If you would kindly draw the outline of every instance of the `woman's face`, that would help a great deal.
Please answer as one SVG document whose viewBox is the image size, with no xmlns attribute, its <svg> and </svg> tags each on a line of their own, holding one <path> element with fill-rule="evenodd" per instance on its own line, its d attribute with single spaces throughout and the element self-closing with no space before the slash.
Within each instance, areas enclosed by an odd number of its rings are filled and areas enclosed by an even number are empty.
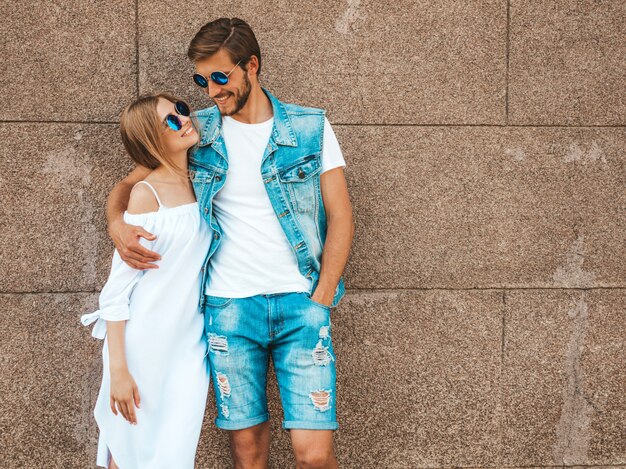
<svg viewBox="0 0 626 469">
<path fill-rule="evenodd" d="M 165 148 L 168 153 L 178 153 L 186 150 L 196 144 L 199 138 L 198 134 L 192 124 L 192 119 L 188 116 L 181 115 L 176 112 L 174 103 L 164 98 L 159 98 L 157 105 L 157 111 L 162 128 L 162 141 Z M 166 122 L 166 118 L 168 114 L 172 114 L 178 117 L 183 127 L 177 131 L 169 127 Z"/>
</svg>

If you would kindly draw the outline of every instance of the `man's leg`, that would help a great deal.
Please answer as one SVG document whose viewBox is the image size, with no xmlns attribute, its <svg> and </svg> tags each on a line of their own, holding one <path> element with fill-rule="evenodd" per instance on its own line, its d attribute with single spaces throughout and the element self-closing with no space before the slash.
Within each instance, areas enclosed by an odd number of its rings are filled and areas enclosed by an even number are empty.
<svg viewBox="0 0 626 469">
<path fill-rule="evenodd" d="M 290 434 L 291 440 L 295 455 L 297 469 L 321 468 L 328 469 L 334 469 L 339 468 L 333 449 L 333 430 L 313 430 L 291 429 Z"/>
<path fill-rule="evenodd" d="M 267 410 L 266 383 L 269 360 L 268 342 L 269 338 L 267 315 L 267 299 L 257 296 L 245 298 L 223 298 L 206 295 L 205 316 L 205 327 L 209 344 L 208 355 L 216 400 L 218 416 L 215 421 L 217 427 L 223 430 L 228 430 L 233 460 L 235 469 L 266 469 L 269 464 L 269 415 Z"/>
<path fill-rule="evenodd" d="M 232 457 L 235 469 L 268 469 L 270 441 L 270 426 L 268 421 L 262 423 L 246 429 L 228 431 Z"/>
<path fill-rule="evenodd" d="M 330 308 L 312 301 L 306 292 L 287 294 L 280 299 L 278 314 L 281 326 L 272 344 L 271 351 L 282 402 L 285 419 L 282 427 L 290 430 L 292 443 L 298 469 L 316 468 L 327 469 L 338 467 L 333 450 L 333 431 L 339 427 L 336 418 L 336 379 L 335 358 L 332 345 L 331 335 Z"/>
</svg>

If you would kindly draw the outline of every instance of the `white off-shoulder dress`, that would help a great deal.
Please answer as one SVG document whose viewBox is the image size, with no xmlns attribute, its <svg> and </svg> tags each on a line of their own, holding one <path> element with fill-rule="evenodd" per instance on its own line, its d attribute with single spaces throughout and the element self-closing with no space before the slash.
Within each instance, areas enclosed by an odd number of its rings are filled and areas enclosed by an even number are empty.
<svg viewBox="0 0 626 469">
<path fill-rule="evenodd" d="M 92 333 L 95 338 L 103 339 L 103 379 L 93 414 L 100 430 L 96 465 L 107 467 L 112 455 L 120 469 L 192 469 L 204 414 L 209 383 L 206 355 L 207 345 L 204 333 L 204 320 L 198 305 L 199 301 L 202 265 L 210 245 L 210 230 L 200 215 L 197 202 L 169 208 L 163 206 L 154 188 L 145 181 L 140 181 L 151 187 L 159 204 L 159 211 L 142 214 L 123 213 L 126 223 L 141 226 L 158 237 L 153 241 L 141 240 L 142 245 L 160 254 L 159 268 L 142 271 L 131 268 L 121 260 L 118 251 L 114 252 L 110 275 L 99 297 L 99 310 L 81 317 L 84 326 L 95 322 Z M 110 407 L 110 378 L 106 321 L 126 321 L 125 343 L 128 368 L 137 385 L 141 401 L 140 408 L 136 409 L 137 425 L 129 424 L 120 413 L 114 415 Z"/>
</svg>

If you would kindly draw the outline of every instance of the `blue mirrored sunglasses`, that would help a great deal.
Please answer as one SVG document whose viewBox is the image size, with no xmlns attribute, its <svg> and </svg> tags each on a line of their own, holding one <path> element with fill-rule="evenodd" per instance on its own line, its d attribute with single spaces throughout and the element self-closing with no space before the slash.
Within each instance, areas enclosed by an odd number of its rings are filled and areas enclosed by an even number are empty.
<svg viewBox="0 0 626 469">
<path fill-rule="evenodd" d="M 179 115 L 188 116 L 190 115 L 190 110 L 188 106 L 185 102 L 181 101 L 177 101 L 175 104 L 175 109 L 178 115 L 174 114 L 168 114 L 164 121 L 172 130 L 177 131 L 181 130 L 183 126 L 182 122 L 178 116 Z"/>
<path fill-rule="evenodd" d="M 227 73 L 217 71 L 210 74 L 210 79 L 219 85 L 226 85 L 229 80 L 229 76 L 236 67 L 240 64 L 241 60 Z M 208 82 L 207 78 L 202 75 L 198 73 L 194 73 L 193 78 L 194 82 L 199 86 L 203 88 L 208 88 Z"/>
</svg>

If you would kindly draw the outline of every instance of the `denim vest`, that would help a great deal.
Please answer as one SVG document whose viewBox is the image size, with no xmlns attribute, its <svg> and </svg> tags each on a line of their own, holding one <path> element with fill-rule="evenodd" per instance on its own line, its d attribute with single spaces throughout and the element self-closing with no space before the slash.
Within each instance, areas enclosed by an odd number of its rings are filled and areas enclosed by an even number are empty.
<svg viewBox="0 0 626 469">
<path fill-rule="evenodd" d="M 269 199 L 279 222 L 296 256 L 299 270 L 305 277 L 311 280 L 310 295 L 315 289 L 319 280 L 322 250 L 326 239 L 327 223 L 320 187 L 321 161 L 325 110 L 283 103 L 262 87 L 272 104 L 274 120 L 271 134 L 263 156 L 260 170 Z M 225 183 L 228 171 L 228 157 L 222 131 L 222 116 L 216 105 L 192 114 L 201 137 L 198 145 L 191 150 L 189 157 L 190 175 L 201 214 L 212 229 L 213 238 L 203 266 L 200 299 L 200 307 L 204 306 L 208 267 L 211 257 L 219 247 L 223 232 L 213 213 L 212 200 Z M 346 291 L 342 276 L 335 291 L 331 307 L 335 307 Z"/>
</svg>

